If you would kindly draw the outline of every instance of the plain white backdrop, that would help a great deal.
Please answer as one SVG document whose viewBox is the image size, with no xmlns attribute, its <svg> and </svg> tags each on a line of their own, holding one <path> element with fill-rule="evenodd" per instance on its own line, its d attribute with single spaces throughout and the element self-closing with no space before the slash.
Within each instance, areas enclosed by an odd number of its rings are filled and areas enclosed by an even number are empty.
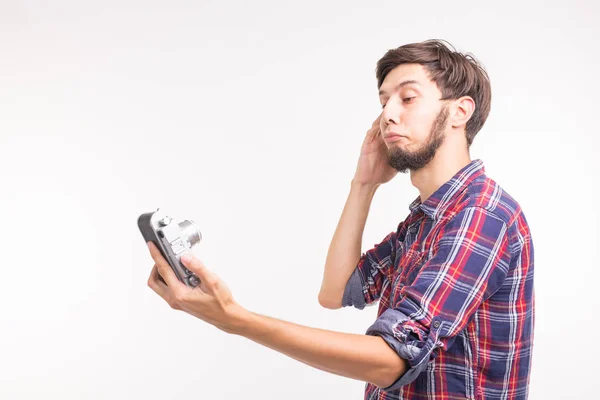
<svg viewBox="0 0 600 400">
<path fill-rule="evenodd" d="M 194 219 L 205 236 L 195 253 L 227 283 L 239 303 L 252 311 L 314 327 L 363 334 L 376 315 L 376 308 L 331 310 L 320 308 L 317 299 L 326 253 L 348 193 L 364 135 L 380 111 L 375 76 L 375 63 L 391 47 L 432 38 L 446 39 L 460 51 L 473 53 L 489 71 L 493 92 L 491 114 L 472 146 L 471 157 L 483 159 L 488 174 L 522 205 L 531 227 L 535 250 L 536 326 L 530 399 L 598 399 L 600 388 L 597 363 L 599 357 L 598 240 L 599 130 L 598 27 L 599 5 L 590 1 L 449 2 L 269 1 L 0 1 L 0 181 L 1 185 L 0 392 L 1 399 L 238 399 L 362 399 L 364 383 L 319 371 L 243 338 L 228 335 L 186 314 L 173 310 L 145 284 L 153 263 L 136 224 L 139 214 L 164 207 L 177 219 Z M 400 175 L 376 192 L 363 238 L 363 252 L 377 243 L 408 214 L 408 204 L 419 194 L 406 175 Z"/>
</svg>

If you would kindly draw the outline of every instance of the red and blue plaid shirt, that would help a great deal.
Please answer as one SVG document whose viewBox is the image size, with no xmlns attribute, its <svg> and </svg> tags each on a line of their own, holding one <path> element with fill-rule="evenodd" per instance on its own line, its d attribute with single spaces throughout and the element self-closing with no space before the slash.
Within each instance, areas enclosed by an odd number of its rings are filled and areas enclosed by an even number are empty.
<svg viewBox="0 0 600 400">
<path fill-rule="evenodd" d="M 474 160 L 462 169 L 423 203 L 418 197 L 410 206 L 410 215 L 378 245 L 363 254 L 346 287 L 342 305 L 361 309 L 379 300 L 377 320 L 365 333 L 380 336 L 408 363 L 409 369 L 391 386 L 383 389 L 367 382 L 364 399 L 526 399 L 528 395 L 534 328 L 534 255 L 530 230 L 520 205 L 495 182 L 487 177 L 481 160 Z"/>
</svg>

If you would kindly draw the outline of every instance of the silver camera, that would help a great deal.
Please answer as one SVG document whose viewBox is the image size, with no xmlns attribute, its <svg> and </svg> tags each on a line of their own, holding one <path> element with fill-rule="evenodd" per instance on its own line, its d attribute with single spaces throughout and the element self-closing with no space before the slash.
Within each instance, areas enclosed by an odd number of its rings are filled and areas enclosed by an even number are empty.
<svg viewBox="0 0 600 400">
<path fill-rule="evenodd" d="M 153 212 L 145 213 L 139 216 L 138 221 L 138 226 L 146 243 L 152 241 L 160 250 L 163 256 L 168 262 L 178 279 L 188 286 L 194 288 L 200 284 L 200 279 L 185 267 L 181 261 L 181 255 L 192 250 L 202 239 L 202 235 L 194 222 L 189 220 L 185 220 L 178 222 L 163 212 L 159 209 Z"/>
</svg>

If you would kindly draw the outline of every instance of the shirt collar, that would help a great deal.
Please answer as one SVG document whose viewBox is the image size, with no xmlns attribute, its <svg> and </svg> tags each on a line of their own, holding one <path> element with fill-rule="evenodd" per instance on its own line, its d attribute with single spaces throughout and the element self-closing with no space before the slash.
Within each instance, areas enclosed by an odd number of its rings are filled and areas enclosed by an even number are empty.
<svg viewBox="0 0 600 400">
<path fill-rule="evenodd" d="M 477 159 L 472 161 L 455 174 L 453 177 L 441 186 L 427 199 L 422 204 L 419 196 L 410 204 L 409 208 L 411 213 L 419 209 L 432 219 L 438 218 L 456 196 L 460 193 L 476 178 L 485 174 L 485 168 L 481 159 Z"/>
</svg>

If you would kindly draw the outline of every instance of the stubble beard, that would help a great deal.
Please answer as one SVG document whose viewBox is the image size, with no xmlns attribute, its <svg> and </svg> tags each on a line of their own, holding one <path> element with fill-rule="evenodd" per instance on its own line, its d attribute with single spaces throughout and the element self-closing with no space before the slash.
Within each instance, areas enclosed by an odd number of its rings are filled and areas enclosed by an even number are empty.
<svg viewBox="0 0 600 400">
<path fill-rule="evenodd" d="M 443 143 L 445 138 L 444 130 L 449 116 L 448 107 L 444 107 L 438 114 L 435 119 L 426 142 L 420 148 L 415 151 L 408 151 L 398 147 L 393 147 L 388 150 L 388 164 L 399 172 L 404 173 L 411 171 L 416 171 L 426 166 L 434 157 L 437 151 Z"/>
</svg>

